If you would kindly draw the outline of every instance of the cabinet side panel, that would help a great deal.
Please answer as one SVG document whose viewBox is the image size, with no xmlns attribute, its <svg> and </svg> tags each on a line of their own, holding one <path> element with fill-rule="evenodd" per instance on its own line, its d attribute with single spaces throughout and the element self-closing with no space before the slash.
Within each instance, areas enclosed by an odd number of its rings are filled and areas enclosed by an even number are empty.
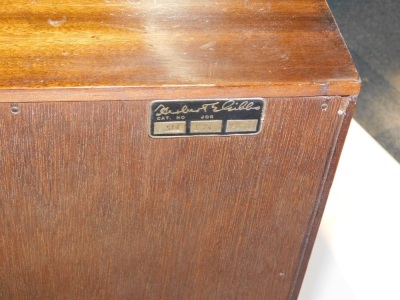
<svg viewBox="0 0 400 300">
<path fill-rule="evenodd" d="M 288 299 L 301 257 L 304 243 L 319 196 L 319 189 L 326 174 L 325 169 L 344 117 L 340 112 L 349 99 L 338 97 L 267 99 L 265 120 L 260 134 L 247 136 L 153 139 L 148 136 L 149 101 L 55 102 L 18 104 L 19 111 L 12 113 L 10 103 L 0 103 L 0 298 L 64 299 Z"/>
</svg>

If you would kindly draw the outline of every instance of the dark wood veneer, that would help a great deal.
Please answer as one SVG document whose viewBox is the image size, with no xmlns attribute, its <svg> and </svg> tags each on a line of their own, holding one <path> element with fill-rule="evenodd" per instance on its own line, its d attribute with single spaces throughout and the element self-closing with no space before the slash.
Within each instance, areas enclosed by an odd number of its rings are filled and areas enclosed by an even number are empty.
<svg viewBox="0 0 400 300">
<path fill-rule="evenodd" d="M 360 88 L 360 81 L 348 52 L 325 1 L 189 1 L 65 1 L 61 4 L 50 1 L 6 1 L 0 8 L 0 80 L 0 299 L 296 299 L 298 294 Z M 265 98 L 266 112 L 262 130 L 259 135 L 154 139 L 149 136 L 149 109 L 152 100 L 231 98 Z"/>
</svg>

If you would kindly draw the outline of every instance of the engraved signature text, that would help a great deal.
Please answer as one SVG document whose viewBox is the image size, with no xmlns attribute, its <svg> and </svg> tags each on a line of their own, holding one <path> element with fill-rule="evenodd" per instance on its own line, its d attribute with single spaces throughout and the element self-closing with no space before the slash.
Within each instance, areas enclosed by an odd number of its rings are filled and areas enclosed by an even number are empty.
<svg viewBox="0 0 400 300">
<path fill-rule="evenodd" d="M 242 111 L 259 110 L 262 108 L 259 106 L 255 106 L 254 101 L 249 101 L 237 102 L 234 100 L 228 100 L 230 101 L 222 102 L 218 101 L 213 103 L 207 103 L 197 108 L 192 108 L 187 105 L 182 106 L 180 109 L 174 110 L 170 109 L 170 107 L 163 105 L 165 104 L 160 104 L 154 111 L 156 114 L 156 116 L 169 115 L 174 115 L 194 113 L 215 113 L 223 111 L 229 111 L 227 112 L 236 111 Z"/>
</svg>

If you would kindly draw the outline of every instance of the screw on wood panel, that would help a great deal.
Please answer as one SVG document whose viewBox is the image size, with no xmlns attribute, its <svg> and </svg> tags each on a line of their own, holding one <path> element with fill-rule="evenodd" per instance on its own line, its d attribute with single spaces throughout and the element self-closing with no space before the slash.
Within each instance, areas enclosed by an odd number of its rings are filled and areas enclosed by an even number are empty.
<svg viewBox="0 0 400 300">
<path fill-rule="evenodd" d="M 327 111 L 327 110 L 329 106 L 327 103 L 323 103 L 321 106 L 322 111 Z"/>
<path fill-rule="evenodd" d="M 20 113 L 20 107 L 19 109 L 18 105 L 14 104 L 11 106 L 11 113 L 15 115 Z"/>
<path fill-rule="evenodd" d="M 282 277 L 286 276 L 285 275 L 285 273 L 284 272 L 280 272 L 279 276 Z"/>
</svg>

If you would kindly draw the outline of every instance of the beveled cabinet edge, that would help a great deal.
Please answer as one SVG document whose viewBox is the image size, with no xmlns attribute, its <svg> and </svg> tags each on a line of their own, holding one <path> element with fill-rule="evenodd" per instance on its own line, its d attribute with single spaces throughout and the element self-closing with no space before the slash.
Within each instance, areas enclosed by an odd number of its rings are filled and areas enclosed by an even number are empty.
<svg viewBox="0 0 400 300">
<path fill-rule="evenodd" d="M 353 80 L 344 81 L 298 82 L 290 83 L 269 83 L 250 85 L 245 84 L 234 86 L 202 85 L 171 85 L 149 86 L 115 86 L 48 87 L 26 88 L 4 89 L 0 88 L 0 102 L 33 102 L 74 101 L 94 101 L 143 100 L 196 98 L 200 99 L 215 98 L 256 98 L 266 94 L 268 98 L 277 97 L 299 97 L 332 96 L 351 95 L 358 94 L 360 90 L 361 80 Z"/>
<path fill-rule="evenodd" d="M 339 161 L 350 125 L 356 105 L 358 94 L 354 94 L 342 98 L 348 98 L 348 104 L 345 111 L 342 116 L 342 119 L 338 128 L 337 129 L 330 154 L 327 160 L 322 180 L 319 189 L 313 213 L 313 217 L 310 220 L 309 226 L 306 232 L 303 240 L 302 253 L 298 263 L 296 272 L 291 284 L 289 300 L 296 300 L 299 295 L 306 272 L 322 218 Z"/>
</svg>

